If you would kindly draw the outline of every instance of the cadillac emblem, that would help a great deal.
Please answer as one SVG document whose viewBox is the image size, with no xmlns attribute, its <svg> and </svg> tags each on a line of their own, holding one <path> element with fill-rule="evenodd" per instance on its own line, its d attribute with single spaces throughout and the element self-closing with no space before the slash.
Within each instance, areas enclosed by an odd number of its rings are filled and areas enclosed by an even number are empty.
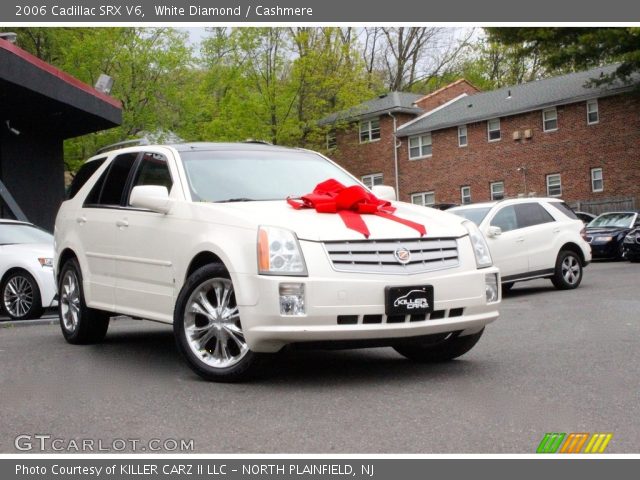
<svg viewBox="0 0 640 480">
<path fill-rule="evenodd" d="M 394 255 L 398 262 L 401 264 L 405 265 L 409 263 L 411 259 L 411 253 L 407 248 L 403 247 L 402 247 L 395 250 Z"/>
</svg>

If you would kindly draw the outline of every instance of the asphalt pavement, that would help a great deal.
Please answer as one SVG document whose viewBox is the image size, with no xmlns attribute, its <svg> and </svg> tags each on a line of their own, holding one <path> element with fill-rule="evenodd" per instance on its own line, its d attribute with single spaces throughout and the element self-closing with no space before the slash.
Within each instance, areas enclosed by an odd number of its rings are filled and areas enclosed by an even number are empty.
<svg viewBox="0 0 640 480">
<path fill-rule="evenodd" d="M 214 384 L 200 380 L 183 362 L 175 346 L 170 326 L 123 319 L 113 321 L 104 344 L 75 347 L 64 342 L 58 326 L 47 321 L 22 327 L 0 322 L 0 453 L 17 453 L 14 440 L 20 435 L 49 435 L 62 441 L 57 445 L 67 449 L 72 440 L 94 439 L 112 447 L 115 439 L 181 439 L 192 440 L 195 452 L 220 453 L 533 453 L 546 432 L 613 432 L 607 453 L 640 453 L 640 265 L 623 262 L 601 262 L 587 267 L 582 286 L 575 291 L 558 291 L 542 280 L 518 284 L 502 303 L 500 320 L 489 326 L 477 346 L 462 358 L 445 364 L 423 365 L 411 363 L 390 349 L 288 352 L 277 356 L 259 379 L 243 384 Z"/>
</svg>

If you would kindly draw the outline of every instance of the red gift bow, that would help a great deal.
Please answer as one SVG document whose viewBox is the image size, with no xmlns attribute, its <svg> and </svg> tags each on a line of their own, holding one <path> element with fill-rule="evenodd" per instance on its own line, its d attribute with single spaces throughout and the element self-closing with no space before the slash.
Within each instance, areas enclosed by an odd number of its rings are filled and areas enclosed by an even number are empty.
<svg viewBox="0 0 640 480">
<path fill-rule="evenodd" d="M 287 201 L 294 209 L 313 208 L 320 213 L 336 213 L 340 215 L 346 227 L 362 234 L 367 238 L 371 235 L 360 214 L 371 214 L 397 222 L 416 230 L 423 237 L 427 232 L 423 225 L 393 215 L 396 209 L 387 201 L 379 199 L 361 186 L 357 185 L 346 187 L 334 179 L 330 179 L 316 185 L 313 192 L 296 199 L 288 197 Z"/>
</svg>

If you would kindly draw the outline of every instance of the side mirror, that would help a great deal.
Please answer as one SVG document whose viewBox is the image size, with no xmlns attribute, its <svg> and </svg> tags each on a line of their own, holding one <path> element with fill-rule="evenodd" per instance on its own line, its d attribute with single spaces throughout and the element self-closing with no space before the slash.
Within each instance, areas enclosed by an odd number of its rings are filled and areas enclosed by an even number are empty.
<svg viewBox="0 0 640 480">
<path fill-rule="evenodd" d="M 395 190 L 392 186 L 378 185 L 374 185 L 371 189 L 372 193 L 377 197 L 383 200 L 391 201 L 395 201 L 397 199 Z"/>
<path fill-rule="evenodd" d="M 147 209 L 156 212 L 165 214 L 168 213 L 171 207 L 171 202 L 167 188 L 163 186 L 149 185 L 142 185 L 133 188 L 130 197 L 130 205 L 137 208 Z"/>
<path fill-rule="evenodd" d="M 489 237 L 496 237 L 501 235 L 502 233 L 502 231 L 500 227 L 494 226 L 490 226 L 487 233 Z"/>
</svg>

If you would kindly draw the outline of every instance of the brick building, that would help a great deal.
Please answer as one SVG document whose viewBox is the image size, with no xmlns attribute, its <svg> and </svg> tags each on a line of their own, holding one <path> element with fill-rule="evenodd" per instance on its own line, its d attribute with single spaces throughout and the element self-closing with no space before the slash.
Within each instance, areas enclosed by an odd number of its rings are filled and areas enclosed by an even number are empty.
<svg viewBox="0 0 640 480">
<path fill-rule="evenodd" d="M 634 85 L 617 84 L 595 87 L 588 86 L 588 81 L 614 70 L 614 65 L 480 93 L 468 91 L 438 99 L 437 106 L 427 105 L 422 114 L 397 126 L 397 167 L 400 199 L 428 205 L 436 203 L 469 203 L 522 195 L 558 196 L 583 209 L 596 212 L 613 207 L 636 208 L 640 205 L 640 99 Z M 384 173 L 384 183 L 394 185 L 387 180 L 387 172 L 394 172 L 394 164 L 390 162 L 388 151 L 376 157 L 374 152 L 363 155 L 352 153 L 349 158 L 361 160 L 358 166 L 343 158 L 343 152 L 360 148 L 352 139 L 350 147 L 339 146 L 333 158 L 357 175 Z M 383 142 L 392 148 L 393 140 Z"/>
<path fill-rule="evenodd" d="M 362 179 L 369 186 L 381 184 L 394 185 L 398 192 L 397 178 L 398 149 L 394 149 L 394 134 L 399 126 L 417 118 L 426 112 L 440 107 L 455 98 L 478 91 L 475 86 L 462 79 L 428 95 L 424 95 L 405 92 L 390 92 L 345 111 L 336 113 L 325 118 L 319 123 L 332 127 L 327 136 L 327 148 L 329 156 L 355 175 Z"/>
</svg>

